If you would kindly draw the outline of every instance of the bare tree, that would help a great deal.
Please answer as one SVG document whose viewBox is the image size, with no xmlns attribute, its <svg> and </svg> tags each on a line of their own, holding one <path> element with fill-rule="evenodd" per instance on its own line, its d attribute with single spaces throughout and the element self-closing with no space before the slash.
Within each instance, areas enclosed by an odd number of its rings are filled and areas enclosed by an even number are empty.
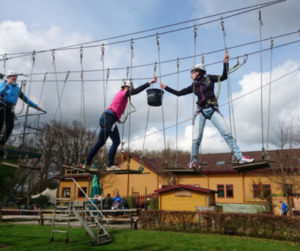
<svg viewBox="0 0 300 251">
<path fill-rule="evenodd" d="M 281 189 L 286 198 L 287 204 L 289 208 L 293 208 L 290 204 L 289 196 L 295 191 L 300 190 L 300 183 L 299 178 L 300 172 L 299 165 L 299 161 L 298 161 L 300 153 L 299 149 L 295 149 L 295 137 L 293 127 L 293 121 L 287 124 L 284 120 L 279 122 L 278 128 L 275 132 L 276 136 L 272 141 L 272 143 L 275 147 L 277 149 L 276 154 L 276 164 L 272 165 L 271 170 L 271 176 L 269 171 L 260 171 L 260 174 L 268 179 L 279 188 Z M 291 209 L 287 214 L 291 215 Z"/>
</svg>

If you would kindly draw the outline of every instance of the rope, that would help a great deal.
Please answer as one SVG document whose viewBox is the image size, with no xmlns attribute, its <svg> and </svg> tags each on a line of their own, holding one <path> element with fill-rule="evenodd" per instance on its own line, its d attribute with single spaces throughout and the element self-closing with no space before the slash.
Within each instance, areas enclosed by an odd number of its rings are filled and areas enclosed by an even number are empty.
<svg viewBox="0 0 300 251">
<path fill-rule="evenodd" d="M 240 68 L 241 66 L 247 62 L 248 55 L 247 54 L 244 56 L 244 60 L 242 64 L 239 63 L 239 57 L 237 57 L 237 64 L 230 69 L 228 70 L 228 74 L 230 74 L 234 72 Z M 215 101 L 206 100 L 207 104 L 216 104 L 218 101 L 219 96 L 221 88 L 221 80 L 220 80 L 222 76 L 221 74 L 218 78 L 218 90 L 216 95 L 214 96 L 216 97 Z"/>
<path fill-rule="evenodd" d="M 178 102 L 179 98 L 177 95 L 176 104 L 176 161 L 175 165 L 177 166 L 175 166 L 177 169 L 178 155 Z M 179 69 L 180 63 L 179 58 L 177 58 L 177 92 L 179 89 Z"/>
<path fill-rule="evenodd" d="M 230 134 L 232 138 L 232 126 L 231 113 L 233 113 L 233 107 L 231 110 L 232 102 L 232 98 L 231 87 L 230 78 L 228 73 L 229 71 L 228 67 L 228 63 L 226 63 L 227 78 L 228 94 L 228 98 L 229 102 L 228 103 L 229 114 L 230 130 Z M 226 34 L 224 24 L 224 22 L 221 16 L 221 23 L 223 34 L 224 45 L 225 49 L 225 53 L 228 53 L 228 50 L 226 44 Z M 233 140 L 231 140 L 231 155 L 232 160 L 234 159 L 233 150 Z M 234 116 L 233 118 L 233 125 L 234 123 Z M 234 127 L 234 133 L 235 131 L 235 125 Z M 236 134 L 235 137 L 236 139 Z"/>
<path fill-rule="evenodd" d="M 192 109 L 192 145 L 193 147 L 194 130 L 194 124 L 195 110 L 194 105 L 195 107 L 195 85 L 197 80 L 195 79 L 193 82 L 193 97 L 192 104 L 193 102 Z M 196 25 L 195 23 L 194 32 L 194 66 L 196 63 L 196 44 L 197 30 Z M 193 157 L 197 158 L 198 156 L 198 152 L 196 156 L 191 156 L 191 162 L 193 161 Z"/>
<path fill-rule="evenodd" d="M 151 106 L 148 106 L 148 110 L 146 122 L 145 131 L 143 142 L 142 152 L 140 157 L 141 161 L 140 159 L 140 163 L 142 166 L 143 161 L 142 159 L 144 154 L 144 150 L 146 138 L 146 136 L 148 124 L 149 119 L 150 111 Z M 155 61 L 154 70 L 154 74 L 153 76 L 157 75 L 156 74 L 157 64 Z M 153 84 L 152 87 L 153 89 Z"/>
<path fill-rule="evenodd" d="M 227 47 L 228 50 L 250 45 L 252 45 L 261 41 L 259 40 L 255 41 L 249 42 L 248 43 L 240 44 L 235 46 Z M 273 36 L 273 39 L 280 38 L 292 35 L 297 34 L 299 33 L 298 29 L 297 31 L 292 32 L 276 36 Z M 153 66 L 153 63 L 148 63 L 146 64 L 136 65 L 131 68 L 134 68 L 145 67 L 149 66 Z M 205 55 L 215 54 L 216 53 L 221 52 L 225 49 L 220 49 L 216 50 L 205 53 Z M 177 61 L 177 58 L 176 58 L 168 60 L 162 61 L 161 60 L 161 64 L 175 62 Z M 179 58 L 180 60 L 184 60 L 193 58 L 194 56 L 194 55 L 190 56 L 187 56 Z M 110 68 L 111 71 L 116 70 L 123 70 L 127 68 L 125 67 L 120 67 L 118 68 Z M 102 71 L 102 69 L 97 69 L 95 70 L 85 70 L 86 74 L 88 72 L 95 72 Z M 277 48 L 294 43 L 298 42 L 300 41 L 294 41 L 296 42 L 288 43 L 284 44 L 277 47 L 274 47 L 274 49 Z M 270 40 L 269 36 L 268 38 L 262 39 L 262 42 L 268 41 Z M 44 72 L 40 73 L 33 73 L 33 75 L 44 75 Z M 57 72 L 57 74 L 65 74 L 65 70 L 61 72 Z M 80 71 L 70 71 L 70 73 L 80 73 Z M 202 57 L 203 54 L 199 54 L 195 57 Z M 48 75 L 53 74 L 55 73 L 53 72 L 48 72 Z M 116 79 L 112 79 L 111 81 L 116 81 Z M 30 73 L 26 74 L 23 75 L 29 75 Z M 266 52 L 266 49 L 262 50 Z M 247 54 L 251 55 L 251 52 Z M 229 60 L 231 60 L 235 58 L 234 56 L 233 58 Z M 101 80 L 96 80 L 99 81 L 103 81 Z M 259 50 L 258 53 L 260 52 Z M 210 65 L 212 64 L 207 64 Z M 144 78 L 147 79 L 149 78 Z M 121 80 L 123 79 L 118 79 Z"/>
<path fill-rule="evenodd" d="M 131 46 L 131 50 L 130 67 L 130 84 L 131 86 L 129 98 L 129 102 L 128 106 L 129 110 L 129 118 L 128 135 L 128 151 L 130 154 L 130 144 L 131 122 L 131 90 L 133 89 L 132 78 L 132 65 L 134 54 L 134 42 L 132 38 L 130 45 Z M 127 162 L 129 169 L 129 155 L 128 157 Z M 124 123 L 126 121 L 125 119 Z"/>
<path fill-rule="evenodd" d="M 3 114 L 4 118 L 3 117 L 4 122 L 3 125 L 5 125 L 5 131 L 3 135 L 4 139 L 4 157 L 2 158 L 7 159 L 8 154 L 5 147 L 6 139 L 6 108 L 4 104 L 4 116 Z M 6 72 L 6 54 L 4 54 L 3 59 L 3 65 L 4 75 Z M 5 102 L 6 100 L 6 94 L 5 96 L 6 92 L 6 87 L 5 85 L 4 92 L 4 96 L 3 98 L 5 104 L 7 102 Z"/>
<path fill-rule="evenodd" d="M 60 96 L 59 91 L 57 78 L 57 74 L 55 74 L 56 88 L 57 91 L 58 105 L 57 109 L 59 110 L 60 118 L 60 122 L 62 130 L 63 130 L 62 114 L 61 110 L 60 101 Z M 54 67 L 54 71 L 56 72 L 56 66 L 55 55 L 55 51 L 52 52 L 53 61 L 52 63 Z M 64 161 L 66 161 L 66 155 L 65 150 L 64 151 Z M 63 139 L 63 150 L 64 148 L 65 149 L 65 145 L 64 138 Z M 45 82 L 47 74 L 48 73 L 45 73 L 44 82 Z"/>
<path fill-rule="evenodd" d="M 31 89 L 32 79 L 33 68 L 35 64 L 35 59 L 36 55 L 35 51 L 33 51 L 32 56 L 32 63 L 31 72 L 29 84 L 29 88 L 27 98 L 28 96 L 28 100 L 30 100 L 30 93 Z M 25 160 L 29 159 L 28 158 L 28 153 L 29 149 L 28 148 L 25 156 Z M 21 161 L 21 152 L 19 156 L 19 161 Z M 24 139 L 22 142 L 23 145 L 24 141 Z M 25 132 L 25 127 L 24 129 L 24 134 Z M 25 137 L 25 134 L 22 136 Z M 29 178 L 31 178 L 31 173 L 30 176 Z M 24 127 L 26 126 L 25 124 Z M 25 96 L 25 93 L 24 94 Z M 22 147 L 23 149 L 23 146 Z"/>
<path fill-rule="evenodd" d="M 214 16 L 218 16 L 240 10 L 248 9 L 250 10 L 243 11 L 224 17 L 224 19 L 230 18 L 233 17 L 247 13 L 258 9 L 259 8 L 263 8 L 268 7 L 285 1 L 287 0 L 280 0 L 276 1 L 273 1 L 265 3 L 264 4 L 251 6 L 240 9 L 235 10 L 213 15 L 204 18 L 208 18 Z M 68 46 L 72 48 L 68 48 L 64 47 L 58 48 L 56 48 L 56 51 L 60 51 L 78 49 L 82 47 L 83 48 L 92 48 L 101 46 L 102 45 L 97 45 L 87 46 L 83 47 L 79 43 L 77 47 Z M 189 26 L 181 28 L 180 28 L 163 32 L 160 33 L 160 35 L 168 34 L 171 33 L 188 29 L 195 27 L 193 26 Z M 130 41 L 130 39 L 119 41 L 118 41 L 105 44 L 105 46 L 115 44 L 124 43 Z M 19 55 L 24 54 L 24 56 L 28 56 L 31 52 L 20 52 L 16 53 L 10 53 L 6 55 Z M 219 17 L 218 19 L 211 20 L 197 25 L 198 26 L 204 25 L 219 21 Z M 149 35 L 141 37 L 135 38 L 135 40 L 143 39 L 156 36 L 155 34 L 151 34 L 153 35 Z M 48 52 L 53 50 L 54 49 L 51 49 L 47 50 L 42 50 L 36 52 L 38 53 L 43 53 Z M 97 42 L 110 39 L 118 38 L 119 36 L 118 37 L 114 37 L 105 39 L 102 39 L 98 41 Z M 160 27 L 158 28 L 153 29 L 151 30 L 156 30 L 165 27 Z M 129 33 L 131 34 L 122 35 L 125 36 L 135 34 L 135 33 Z M 147 32 L 149 30 L 146 30 L 142 32 Z M 4 54 L 0 54 L 1 57 Z M 136 34 L 141 33 L 141 32 L 136 33 Z M 192 21 L 194 20 L 190 20 L 188 21 Z M 182 23 L 177 23 L 180 24 Z"/>
<path fill-rule="evenodd" d="M 163 92 L 162 88 L 160 88 L 161 94 L 162 111 L 163 128 L 164 142 L 164 148 L 166 152 L 166 147 L 165 130 L 165 125 L 164 116 L 163 99 Z M 158 59 L 159 73 L 160 83 L 162 83 L 161 69 L 160 58 L 160 45 L 158 32 L 156 37 L 158 52 Z M 167 155 L 167 152 L 166 153 Z M 167 165 L 167 162 L 166 163 Z"/>
<path fill-rule="evenodd" d="M 106 159 L 105 157 L 106 149 L 106 136 L 107 138 L 106 131 L 106 103 L 107 93 L 107 89 L 105 85 L 105 77 L 104 66 L 104 62 L 105 48 L 102 43 L 101 52 L 101 60 L 102 64 L 103 82 L 103 92 L 104 110 L 104 141 L 105 141 L 103 150 L 101 156 L 102 154 L 102 165 L 104 168 L 105 164 L 105 160 L 109 159 L 108 158 L 108 155 Z M 109 76 L 109 72 L 107 72 L 107 75 L 106 84 Z M 101 132 L 101 129 L 100 130 Z"/>
<path fill-rule="evenodd" d="M 263 87 L 262 72 L 262 50 L 261 33 L 261 27 L 263 24 L 261 18 L 261 11 L 259 8 L 259 27 L 260 45 L 260 74 L 261 92 L 261 118 L 262 136 L 262 149 L 263 159 L 265 155 L 264 140 L 264 134 L 263 117 L 263 92 L 262 85 Z"/>
<path fill-rule="evenodd" d="M 271 84 L 269 87 L 269 96 L 268 113 L 268 118 L 267 135 L 267 152 L 269 149 L 269 135 L 270 119 L 271 103 Z M 273 51 L 273 47 L 274 41 L 271 36 L 271 51 L 270 68 L 270 84 L 272 81 L 272 65 Z"/>
</svg>

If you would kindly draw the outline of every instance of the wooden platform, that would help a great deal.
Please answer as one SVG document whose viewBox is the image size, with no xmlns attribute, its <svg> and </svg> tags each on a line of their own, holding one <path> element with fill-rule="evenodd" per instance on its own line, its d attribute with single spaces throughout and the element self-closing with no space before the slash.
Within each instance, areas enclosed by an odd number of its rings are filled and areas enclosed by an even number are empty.
<svg viewBox="0 0 300 251">
<path fill-rule="evenodd" d="M 268 168 L 270 167 L 270 164 L 266 161 L 255 161 L 255 162 L 244 164 L 239 164 L 233 165 L 232 169 L 239 171 L 237 172 L 242 172 L 258 170 Z"/>
<path fill-rule="evenodd" d="M 186 174 L 184 175 L 191 174 L 202 174 L 202 171 L 200 169 L 196 168 L 197 169 L 191 168 L 167 168 L 163 171 L 168 172 L 175 174 L 182 175 Z"/>
<path fill-rule="evenodd" d="M 123 170 L 119 170 L 103 171 L 103 174 L 115 174 L 119 175 L 124 174 L 146 174 L 141 171 L 128 169 L 121 169 Z M 89 173 L 94 175 L 98 175 L 99 173 L 99 169 L 89 168 L 91 169 L 84 169 L 78 166 L 71 166 L 63 165 L 63 167 L 74 169 L 80 171 L 84 171 L 82 172 Z M 102 173 L 102 169 L 100 167 L 100 173 Z"/>
<path fill-rule="evenodd" d="M 73 166 L 63 165 L 63 167 L 72 169 L 85 172 L 86 173 L 95 174 L 93 175 L 98 175 L 99 171 L 100 170 L 92 168 L 86 169 L 82 168 L 78 166 Z"/>
<path fill-rule="evenodd" d="M 23 159 L 27 156 L 29 159 L 36 158 L 41 158 L 42 150 L 40 149 L 22 148 L 21 150 L 19 149 L 14 149 L 0 148 L 0 160 L 3 160 L 4 158 L 4 152 L 7 152 L 6 160 L 20 159 L 20 156 L 22 160 Z"/>
<path fill-rule="evenodd" d="M 118 175 L 125 174 L 147 174 L 142 172 L 142 171 L 127 169 L 121 169 L 123 170 L 118 170 L 106 171 L 106 170 L 102 173 L 107 174 L 114 174 Z"/>
<path fill-rule="evenodd" d="M 29 169 L 36 170 L 40 170 L 40 167 L 34 166 L 32 166 L 17 164 L 4 161 L 2 162 L 2 166 L 4 166 L 18 168 Z"/>
</svg>

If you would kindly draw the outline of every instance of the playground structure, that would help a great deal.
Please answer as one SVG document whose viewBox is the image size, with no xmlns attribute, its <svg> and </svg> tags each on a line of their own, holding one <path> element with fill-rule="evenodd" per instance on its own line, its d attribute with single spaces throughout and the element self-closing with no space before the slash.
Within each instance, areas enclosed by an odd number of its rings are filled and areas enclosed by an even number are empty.
<svg viewBox="0 0 300 251">
<path fill-rule="evenodd" d="M 66 231 L 55 230 L 55 225 L 58 224 L 56 216 L 60 217 L 54 210 L 51 240 L 54 241 L 54 233 L 62 233 L 66 234 L 66 242 L 68 242 L 69 225 L 70 215 L 72 211 L 92 238 L 92 245 L 101 244 L 111 241 L 109 234 L 103 226 L 102 221 L 109 223 L 102 213 L 82 189 L 73 178 L 74 184 L 84 193 L 86 202 L 83 206 L 76 206 L 71 199 L 65 199 L 57 198 L 55 209 L 62 209 L 68 212 L 66 216 L 67 221 L 66 226 Z M 100 184 L 103 184 L 103 179 L 105 175 L 113 174 L 120 175 L 141 174 L 147 174 L 143 172 L 145 167 L 144 163 L 145 145 L 149 120 L 150 106 L 161 106 L 162 110 L 163 138 L 164 149 L 166 150 L 166 143 L 163 95 L 163 89 L 150 89 L 147 97 L 149 106 L 143 139 L 143 143 L 142 152 L 140 158 L 140 166 L 138 170 L 131 170 L 129 161 L 130 145 L 131 118 L 132 108 L 136 110 L 131 101 L 131 97 L 129 97 L 129 103 L 122 123 L 129 119 L 128 140 L 128 152 L 126 155 L 124 144 L 124 124 L 122 130 L 122 159 L 127 159 L 126 168 L 122 168 L 119 162 L 121 170 L 109 171 L 104 170 L 106 156 L 102 155 L 102 172 L 98 169 L 86 169 L 83 171 L 101 178 Z M 4 148 L 0 150 L 0 157 L 4 160 L 3 165 L 8 167 L 25 168 L 30 169 L 8 198 L 2 205 L 0 210 L 4 207 L 13 195 L 30 174 L 34 170 L 38 170 L 37 166 L 42 156 L 43 151 L 39 149 L 30 149 L 25 147 L 23 143 L 26 133 L 26 127 L 41 132 L 38 128 L 40 115 L 47 114 L 44 110 L 41 114 L 29 114 L 27 108 L 24 127 L 22 144 L 20 149 L 13 150 Z M 263 86 L 261 81 L 261 100 L 262 156 L 262 160 L 247 164 L 240 164 L 234 156 L 232 152 L 234 146 L 231 146 L 231 163 L 234 169 L 241 173 L 270 167 L 271 160 L 269 154 L 269 119 L 268 124 L 267 146 L 265 149 L 263 118 Z M 177 175 L 202 175 L 203 167 L 208 163 L 201 160 L 201 149 L 200 151 L 200 159 L 197 164 L 197 168 L 193 169 L 186 168 L 178 163 L 177 156 L 175 161 L 170 160 L 169 156 L 164 156 L 164 161 L 165 171 Z M 242 55 L 232 58 L 238 61 L 231 69 L 227 69 L 228 77 L 228 97 L 230 130 L 230 134 L 236 137 L 236 133 L 233 104 L 231 86 L 229 74 L 234 72 L 247 62 L 249 54 Z M 66 48 L 71 50 L 78 49 L 80 57 L 81 70 L 76 73 L 80 73 L 81 92 L 80 111 L 80 121 L 86 128 L 85 113 L 85 107 L 84 88 L 85 82 L 84 73 L 88 71 L 83 69 L 83 59 L 84 49 L 89 46 L 77 45 Z M 103 85 L 103 93 L 104 109 L 105 111 L 107 97 L 108 81 L 115 81 L 109 79 L 110 71 L 115 69 L 104 69 L 105 47 L 110 43 L 100 45 L 102 54 L 101 56 L 103 79 L 101 80 Z M 38 53 L 50 52 L 53 60 L 54 73 L 56 86 L 62 81 L 57 78 L 58 73 L 56 67 L 56 58 L 55 54 L 64 48 L 58 48 L 41 52 L 37 51 L 30 53 L 22 53 L 21 56 L 31 56 L 32 60 L 32 65 L 30 77 L 32 77 L 35 58 Z M 259 18 L 260 40 L 258 41 L 260 45 L 261 65 L 262 68 L 262 43 L 261 28 L 262 24 L 261 9 L 284 1 L 280 0 L 263 4 L 249 7 L 247 11 L 259 10 Z M 157 34 L 155 36 L 156 40 L 158 57 L 158 63 L 153 64 L 154 68 L 154 76 L 158 66 L 160 83 L 163 76 L 161 72 L 161 64 L 166 63 L 161 60 L 160 55 L 161 45 L 160 36 L 165 33 Z M 124 42 L 130 42 L 131 54 L 131 61 L 130 66 L 126 67 L 126 81 L 133 82 L 132 69 L 138 66 L 133 66 L 134 38 Z M 54 121 L 59 110 L 61 124 L 63 122 L 60 104 L 66 84 L 70 74 L 69 70 L 66 75 L 61 93 L 57 90 L 58 104 L 54 117 Z M 189 58 L 194 58 L 194 65 L 198 56 L 196 52 L 197 27 L 202 24 L 196 25 L 187 28 L 193 29 L 194 47 L 194 55 Z M 218 20 L 221 25 L 224 41 L 224 51 L 227 52 L 225 25 L 224 20 L 231 17 L 229 15 Z M 35 128 L 27 126 L 27 116 L 38 116 L 37 125 Z M 82 171 L 82 164 L 80 159 L 76 165 L 64 165 L 64 167 L 73 169 L 78 171 Z M 176 137 L 176 155 L 178 147 L 178 100 L 177 98 Z M 30 159 L 38 159 L 33 166 L 22 164 L 21 162 Z M 177 72 L 171 74 L 177 74 L 177 88 L 178 90 L 179 68 L 180 59 L 175 59 L 177 66 Z M 90 207 L 95 207 L 100 216 L 100 220 L 91 212 Z M 271 46 L 269 50 L 271 51 L 271 73 L 272 71 L 272 65 L 273 41 L 276 37 L 271 38 Z M 14 59 L 5 53 L 3 61 Z M 8 161 L 18 159 L 20 163 L 18 165 L 8 162 Z M 155 92 L 160 98 L 153 100 L 151 99 Z M 220 80 L 219 80 L 218 87 L 217 100 L 221 87 Z M 205 65 L 205 54 L 201 54 L 202 62 Z M 43 87 L 46 81 L 46 77 L 48 73 L 44 73 Z M 244 62 L 240 65 L 239 58 L 244 57 Z M 79 142 L 80 146 L 85 146 L 86 142 Z M 192 117 L 194 116 L 195 110 L 193 105 Z M 68 159 L 64 150 L 64 159 Z M 84 209 L 84 215 L 78 212 Z M 64 137 L 68 137 L 67 133 L 63 132 Z M 272 76 L 270 76 L 270 85 L 272 82 Z M 238 15 L 244 14 L 241 10 Z M 270 89 L 269 100 L 271 96 L 271 87 Z M 269 103 L 269 115 L 270 113 L 270 101 Z M 298 31 L 292 33 L 297 35 Z M 107 74 L 105 79 L 105 70 Z M 51 126 L 51 129 L 57 130 Z"/>
</svg>

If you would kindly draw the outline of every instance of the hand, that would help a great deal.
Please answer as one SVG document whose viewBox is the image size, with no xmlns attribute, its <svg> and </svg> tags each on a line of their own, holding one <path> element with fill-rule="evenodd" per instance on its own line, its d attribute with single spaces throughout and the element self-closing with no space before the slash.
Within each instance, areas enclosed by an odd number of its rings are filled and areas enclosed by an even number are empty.
<svg viewBox="0 0 300 251">
<path fill-rule="evenodd" d="M 229 59 L 229 56 L 227 51 L 224 56 L 224 62 L 227 63 L 228 63 Z"/>
<path fill-rule="evenodd" d="M 167 86 L 162 83 L 160 83 L 161 88 L 163 89 L 167 88 L 165 87 Z"/>
<path fill-rule="evenodd" d="M 7 85 L 6 83 L 7 87 L 12 81 L 12 79 L 10 78 L 7 79 Z"/>
<path fill-rule="evenodd" d="M 158 82 L 157 81 L 157 76 L 153 76 L 155 77 L 148 83 L 150 84 Z"/>
<path fill-rule="evenodd" d="M 41 109 L 38 105 L 37 110 L 41 110 Z"/>
</svg>

